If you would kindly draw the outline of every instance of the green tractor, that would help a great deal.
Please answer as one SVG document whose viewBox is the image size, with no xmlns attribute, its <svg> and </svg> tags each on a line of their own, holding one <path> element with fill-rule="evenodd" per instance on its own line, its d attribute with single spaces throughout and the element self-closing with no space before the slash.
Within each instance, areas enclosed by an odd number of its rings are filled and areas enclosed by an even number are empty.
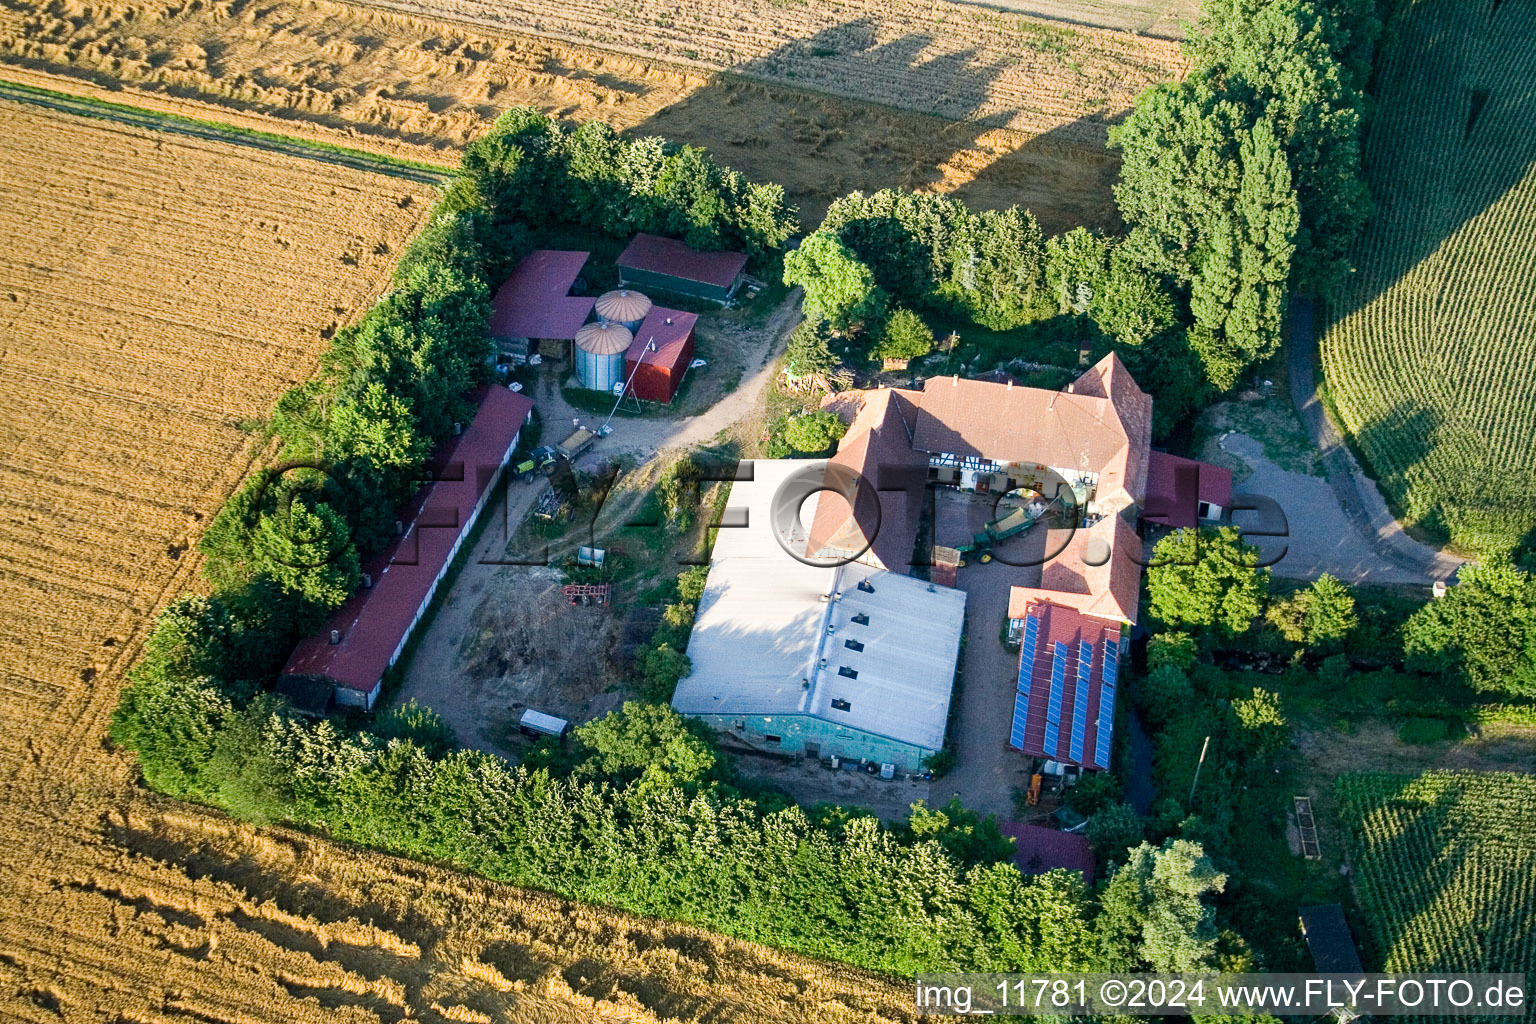
<svg viewBox="0 0 1536 1024">
<path fill-rule="evenodd" d="M 537 475 L 553 476 L 557 464 L 563 456 L 552 446 L 543 445 L 532 450 L 526 459 L 512 466 L 515 477 L 525 483 L 532 483 Z"/>
<path fill-rule="evenodd" d="M 1024 503 L 985 525 L 982 530 L 975 533 L 970 544 L 958 546 L 955 550 L 961 555 L 957 567 L 963 567 L 973 558 L 984 565 L 993 559 L 991 551 L 996 544 L 1025 532 L 1043 518 L 1050 507 L 1058 502 L 1059 498 L 1047 502 L 1038 492 L 1030 492 Z"/>
</svg>

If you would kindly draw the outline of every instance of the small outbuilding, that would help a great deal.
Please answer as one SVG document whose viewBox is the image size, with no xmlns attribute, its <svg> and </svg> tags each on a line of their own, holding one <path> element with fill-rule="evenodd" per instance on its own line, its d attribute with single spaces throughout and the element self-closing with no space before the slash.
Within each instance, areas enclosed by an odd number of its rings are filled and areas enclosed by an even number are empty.
<svg viewBox="0 0 1536 1024">
<path fill-rule="evenodd" d="M 1027 876 L 1039 875 L 1055 869 L 1075 870 L 1081 873 L 1086 884 L 1091 885 L 1094 879 L 1095 861 L 1089 841 L 1084 835 L 1032 824 L 1006 822 L 1000 825 L 1000 831 L 1015 842 L 1015 862 L 1021 873 Z"/>
<path fill-rule="evenodd" d="M 694 355 L 694 336 L 697 314 L 653 306 L 638 327 L 626 356 L 625 377 L 631 381 L 630 392 L 642 400 L 671 403 L 681 385 Z"/>
<path fill-rule="evenodd" d="M 1220 520 L 1232 505 L 1232 475 L 1229 469 L 1155 450 L 1150 452 L 1143 515 L 1148 520 L 1172 528 L 1196 527 L 1201 521 Z"/>
<path fill-rule="evenodd" d="M 747 259 L 746 254 L 735 252 L 694 250 L 679 240 L 638 232 L 617 260 L 621 286 L 633 285 L 697 297 L 723 303 L 729 300 L 741 284 Z"/>
<path fill-rule="evenodd" d="M 545 735 L 562 739 L 570 730 L 570 725 L 567 720 L 531 709 L 526 709 L 519 720 L 519 729 L 527 736 Z"/>
<path fill-rule="evenodd" d="M 1336 904 L 1299 907 L 1300 927 L 1318 972 L 1325 973 L 1360 974 L 1364 969 L 1341 905 Z"/>
</svg>

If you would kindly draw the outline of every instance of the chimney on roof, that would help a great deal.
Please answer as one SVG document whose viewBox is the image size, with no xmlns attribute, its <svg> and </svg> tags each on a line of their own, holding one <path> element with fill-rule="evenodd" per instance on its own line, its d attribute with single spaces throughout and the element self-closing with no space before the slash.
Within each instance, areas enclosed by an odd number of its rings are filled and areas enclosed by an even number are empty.
<svg viewBox="0 0 1536 1024">
<path fill-rule="evenodd" d="M 395 520 L 395 531 L 396 535 L 403 535 L 404 531 L 404 523 L 400 520 Z"/>
<path fill-rule="evenodd" d="M 362 574 L 362 587 L 365 589 L 371 588 L 374 582 L 371 573 L 365 573 Z"/>
<path fill-rule="evenodd" d="M 454 421 L 452 430 L 453 436 L 458 436 L 462 434 L 462 423 L 459 421 Z"/>
<path fill-rule="evenodd" d="M 668 325 L 672 325 L 673 321 L 672 317 L 667 317 L 664 322 Z"/>
<path fill-rule="evenodd" d="M 1011 391 L 1014 383 L 1010 377 L 1007 381 L 1006 388 L 1007 391 Z"/>
<path fill-rule="evenodd" d="M 1066 389 L 1067 393 L 1071 394 L 1075 393 L 1075 382 L 1068 384 Z"/>
<path fill-rule="evenodd" d="M 957 388 L 958 384 L 958 375 L 954 375 L 952 378 L 952 386 Z"/>
<path fill-rule="evenodd" d="M 329 643 L 332 645 L 336 645 L 340 643 L 341 639 L 341 630 L 332 629 L 329 634 Z"/>
</svg>

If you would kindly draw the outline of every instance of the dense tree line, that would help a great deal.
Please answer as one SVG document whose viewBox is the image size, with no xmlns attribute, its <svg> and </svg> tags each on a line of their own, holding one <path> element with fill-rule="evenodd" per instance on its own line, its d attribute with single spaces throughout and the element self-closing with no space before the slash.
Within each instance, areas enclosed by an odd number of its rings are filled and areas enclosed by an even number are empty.
<svg viewBox="0 0 1536 1024">
<path fill-rule="evenodd" d="M 1140 97 L 1127 120 L 1111 130 L 1111 144 L 1124 152 L 1121 179 L 1114 192 L 1129 233 L 1125 243 L 1145 270 L 1158 276 L 1188 304 L 1190 344 L 1215 388 L 1229 390 L 1247 368 L 1278 350 L 1289 291 L 1327 292 L 1348 272 L 1345 254 L 1369 216 L 1370 198 L 1360 172 L 1360 133 L 1370 62 L 1381 27 L 1374 0 L 1220 0 L 1206 5 L 1186 49 L 1193 67 L 1182 81 L 1156 86 Z"/>
<path fill-rule="evenodd" d="M 1019 208 L 976 212 L 950 196 L 884 189 L 871 195 L 855 192 L 833 202 L 821 226 L 785 257 L 785 281 L 805 288 L 804 309 L 809 319 L 845 333 L 859 327 L 876 357 L 915 358 L 929 350 L 932 336 L 916 311 L 965 320 L 997 332 L 1043 321 L 1060 327 L 1062 333 L 1083 337 L 1099 351 L 1117 350 L 1141 383 L 1156 395 L 1157 429 L 1161 435 L 1205 398 L 1201 369 L 1180 322 L 1180 311 L 1168 289 L 1117 241 L 1078 229 L 1047 240 L 1032 216 Z"/>
<path fill-rule="evenodd" d="M 1147 90 L 1109 137 L 1124 159 L 1115 195 L 1127 232 L 1123 238 L 1102 238 L 1080 228 L 1048 240 L 1026 210 L 973 211 L 952 197 L 890 190 L 851 194 L 833 203 L 819 229 L 786 262 L 786 281 L 804 286 L 806 314 L 843 331 L 862 325 L 873 339 L 889 310 L 896 306 L 934 311 L 999 331 L 1046 319 L 1102 350 L 1115 349 L 1155 398 L 1159 435 L 1214 396 L 1235 387 L 1246 370 L 1277 352 L 1289 295 L 1294 289 L 1325 293 L 1348 272 L 1345 253 L 1366 222 L 1371 203 L 1360 173 L 1360 142 L 1370 64 L 1381 27 L 1374 0 L 1219 0 L 1208 4 L 1186 47 L 1192 69 L 1184 79 Z"/>
<path fill-rule="evenodd" d="M 868 816 L 832 809 L 809 812 L 772 798 L 762 802 L 734 789 L 709 736 L 662 705 L 636 705 L 579 729 L 575 749 L 518 767 L 485 753 L 456 749 L 437 716 L 410 706 L 382 716 L 368 732 L 292 715 L 282 701 L 203 673 L 235 654 L 242 642 L 209 644 L 207 631 L 174 633 L 172 616 L 158 626 L 152 648 L 158 671 L 138 674 L 113 722 L 113 738 L 137 752 L 146 779 L 161 792 L 216 805 L 255 821 L 285 821 L 376 848 L 448 862 L 498 880 L 709 927 L 733 935 L 894 973 L 939 969 L 1036 970 L 1086 968 L 1099 961 L 1091 897 L 1078 875 L 1062 871 L 1027 880 L 1008 861 L 998 861 L 997 838 L 961 809 L 915 809 L 912 825 L 893 829 Z M 180 612 L 196 617 L 210 610 L 187 605 Z"/>
</svg>

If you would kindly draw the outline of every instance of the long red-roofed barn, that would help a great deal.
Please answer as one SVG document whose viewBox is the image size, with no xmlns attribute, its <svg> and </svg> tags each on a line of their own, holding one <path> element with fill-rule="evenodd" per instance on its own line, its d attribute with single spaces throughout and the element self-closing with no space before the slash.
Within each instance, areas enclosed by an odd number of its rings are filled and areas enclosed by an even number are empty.
<svg viewBox="0 0 1536 1024">
<path fill-rule="evenodd" d="M 742 282 L 747 256 L 740 252 L 694 250 L 680 240 L 644 233 L 637 233 L 617 260 L 620 283 L 692 296 L 722 303 L 730 299 Z"/>
<path fill-rule="evenodd" d="M 365 564 L 364 571 L 372 581 L 338 609 L 320 632 L 301 641 L 281 672 L 278 691 L 298 696 L 313 691 L 316 680 L 331 686 L 331 696 L 338 705 L 371 709 L 380 692 L 383 675 L 397 661 L 464 541 L 488 503 L 534 407 L 530 398 L 503 388 L 484 388 L 477 394 L 478 412 L 463 432 L 440 447 L 431 465 L 432 482 L 421 488 L 402 516 L 403 532 L 388 549 Z"/>
</svg>

